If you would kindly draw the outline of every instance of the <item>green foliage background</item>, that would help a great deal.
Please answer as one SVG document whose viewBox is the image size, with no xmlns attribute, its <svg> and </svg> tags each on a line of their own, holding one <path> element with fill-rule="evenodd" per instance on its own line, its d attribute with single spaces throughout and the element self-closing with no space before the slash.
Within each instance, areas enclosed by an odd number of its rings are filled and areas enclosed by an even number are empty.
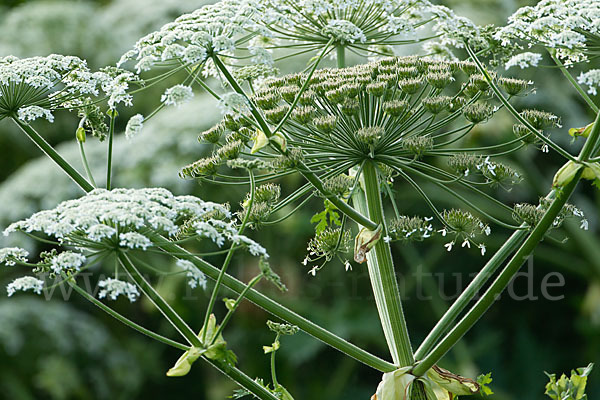
<svg viewBox="0 0 600 400">
<path fill-rule="evenodd" d="M 73 294 L 66 303 L 58 291 L 49 302 L 20 295 L 10 300 L 0 293 L 0 399 L 156 399 L 162 398 L 225 399 L 235 386 L 206 365 L 197 364 L 185 378 L 166 378 L 165 373 L 179 355 L 177 350 L 168 349 L 118 324 Z M 443 362 L 443 366 L 468 377 L 493 370 L 495 400 L 544 399 L 545 371 L 559 373 L 593 362 L 600 364 L 600 238 L 598 234 L 598 192 L 590 189 L 574 198 L 590 220 L 590 232 L 582 232 L 577 225 L 568 224 L 552 236 L 570 239 L 565 243 L 545 242 L 537 249 L 532 267 L 533 281 L 520 278 L 514 284 L 515 293 L 523 295 L 531 284 L 538 299 L 517 301 L 505 295 Z M 0 2 L 0 55 L 34 56 L 57 52 L 85 57 L 92 68 L 112 64 L 140 37 L 180 14 L 205 4 L 199 0 L 28 1 L 10 0 Z M 260 241 L 271 253 L 272 263 L 291 290 L 282 297 L 266 286 L 261 287 L 291 308 L 379 355 L 387 351 L 364 267 L 356 266 L 350 273 L 334 262 L 312 278 L 301 264 L 312 229 L 310 207 L 283 223 L 260 231 Z M 178 168 L 201 156 L 204 150 L 195 137 L 215 121 L 214 100 L 199 96 L 189 105 L 169 111 L 148 123 L 141 135 L 130 142 L 120 137 L 116 144 L 115 178 L 120 186 L 166 186 L 179 194 L 192 193 L 209 200 L 236 202 L 244 195 L 243 188 L 232 190 L 178 180 Z M 439 239 L 420 245 L 400 246 L 394 249 L 413 344 L 418 344 L 449 304 L 445 295 L 456 293 L 457 276 L 461 276 L 463 288 L 483 261 L 478 252 L 459 249 L 448 255 Z M 279 378 L 298 399 L 369 399 L 381 375 L 332 350 L 302 333 L 284 338 L 278 358 Z M 0 226 L 80 193 L 21 133 L 5 121 L 0 122 Z M 269 315 L 246 302 L 224 335 L 251 376 L 268 376 L 268 360 L 261 347 L 274 339 L 264 325 Z M 591 121 L 581 103 L 556 69 L 510 72 L 535 81 L 539 94 L 528 97 L 526 106 L 544 108 L 561 116 L 565 128 L 583 126 Z M 525 182 L 511 192 L 499 191 L 497 196 L 508 202 L 533 201 L 549 187 L 553 173 L 562 162 L 558 158 L 528 149 L 512 162 L 525 174 Z M 526 3 L 516 0 L 448 1 L 444 3 L 480 23 L 502 24 L 508 15 Z M 172 296 L 173 304 L 193 326 L 199 326 L 208 293 L 187 290 L 183 281 L 160 284 L 159 291 Z M 40 126 L 40 131 L 74 163 L 78 163 L 74 134 L 77 121 L 65 113 L 53 124 Z M 137 321 L 166 335 L 174 334 L 146 301 L 131 305 L 122 300 L 115 306 Z M 490 136 L 512 136 L 509 116 L 481 126 L 469 136 L 473 144 L 485 144 Z M 543 300 L 540 291 L 542 278 L 553 270 L 565 275 L 565 287 L 552 289 L 553 295 L 565 295 L 561 301 Z M 428 211 L 414 194 L 403 191 L 398 198 L 408 214 Z M 87 141 L 92 168 L 102 168 L 104 147 Z M 256 266 L 239 259 L 233 273 L 248 280 L 256 271 Z M 600 397 L 600 379 L 597 372 L 589 378 L 589 399 Z M 488 247 L 490 252 L 498 248 L 507 234 L 496 228 Z M 146 113 L 152 107 L 138 98 L 134 112 Z M 5 270 L 0 276 L 0 286 L 4 287 L 13 277 Z M 298 176 L 280 182 L 285 193 Z M 563 145 L 571 140 L 562 130 Z M 130 116 L 122 111 L 121 125 Z M 424 279 L 417 278 L 419 273 L 432 274 Z M 315 201 L 312 210 L 323 206 Z M 157 87 L 156 96 L 165 88 Z"/>
</svg>

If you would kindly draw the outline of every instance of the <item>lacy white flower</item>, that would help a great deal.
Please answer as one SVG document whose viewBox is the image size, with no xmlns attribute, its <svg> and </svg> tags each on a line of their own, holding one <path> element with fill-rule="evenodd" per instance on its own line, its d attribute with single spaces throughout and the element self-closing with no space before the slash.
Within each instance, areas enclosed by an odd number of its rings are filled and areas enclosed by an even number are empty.
<svg viewBox="0 0 600 400">
<path fill-rule="evenodd" d="M 301 0 L 292 5 L 288 0 L 271 0 L 264 3 L 279 14 L 279 18 L 266 23 L 275 28 L 274 38 L 284 41 L 295 41 L 294 46 L 303 45 L 314 48 L 315 44 L 323 45 L 333 38 L 335 42 L 366 56 L 381 55 L 377 48 L 413 43 L 420 40 L 416 34 L 431 22 L 430 29 L 434 31 L 440 43 L 444 45 L 462 45 L 464 39 L 471 40 L 480 36 L 479 29 L 468 19 L 456 16 L 449 8 L 434 5 L 427 0 L 404 1 L 400 0 L 364 0 L 359 2 L 355 0 Z"/>
<path fill-rule="evenodd" d="M 257 31 L 268 36 L 268 31 L 257 24 L 258 20 L 265 19 L 260 10 L 265 7 L 256 0 L 223 0 L 213 5 L 207 5 L 189 14 L 185 14 L 179 17 L 174 21 L 163 26 L 160 30 L 147 35 L 139 40 L 133 49 L 122 56 L 119 65 L 129 60 L 137 60 L 136 68 L 139 72 L 151 69 L 154 65 L 163 64 L 180 60 L 186 63 L 199 63 L 204 61 L 208 54 L 223 53 L 229 53 L 245 40 L 237 40 L 244 38 L 247 42 Z"/>
<path fill-rule="evenodd" d="M 341 43 L 353 43 L 357 42 L 364 43 L 367 39 L 363 31 L 350 21 L 334 19 L 328 21 L 327 25 L 322 30 L 323 34 L 334 38 Z"/>
<path fill-rule="evenodd" d="M 234 92 L 230 92 L 223 95 L 219 101 L 218 106 L 223 114 L 242 114 L 249 111 L 249 107 L 247 99 L 242 95 Z"/>
<path fill-rule="evenodd" d="M 530 47 L 537 44 L 554 49 L 558 57 L 565 60 L 569 63 L 576 63 L 587 59 L 589 55 L 594 54 L 600 41 L 600 3 L 595 0 L 543 0 L 533 7 L 524 7 L 516 11 L 509 19 L 508 25 L 502 28 L 495 34 L 495 38 L 505 45 L 514 45 L 523 47 L 521 43 L 525 43 Z"/>
<path fill-rule="evenodd" d="M 144 117 L 140 114 L 136 114 L 130 118 L 126 126 L 125 133 L 126 138 L 130 139 L 140 133 L 140 132 L 143 128 Z"/>
<path fill-rule="evenodd" d="M 168 105 L 178 106 L 185 103 L 192 99 L 194 95 L 191 87 L 179 84 L 167 89 L 161 97 L 161 102 Z"/>
<path fill-rule="evenodd" d="M 187 260 L 183 260 L 179 259 L 175 264 L 186 272 L 186 276 L 188 279 L 188 284 L 191 288 L 202 287 L 204 290 L 206 287 L 206 282 L 207 282 L 205 274 L 200 271 L 193 263 Z"/>
<path fill-rule="evenodd" d="M 596 96 L 598 87 L 600 87 L 600 69 L 593 69 L 579 75 L 578 78 L 578 83 L 583 84 L 588 86 L 588 93 Z"/>
<path fill-rule="evenodd" d="M 119 241 L 120 239 L 119 245 L 123 247 L 127 247 L 133 249 L 140 248 L 144 250 L 151 246 L 152 246 L 152 242 L 145 236 L 137 232 L 128 232 L 119 234 Z"/>
<path fill-rule="evenodd" d="M 116 300 L 119 295 L 123 295 L 127 297 L 130 302 L 134 302 L 139 298 L 140 294 L 137 287 L 131 283 L 112 278 L 108 278 L 98 282 L 98 285 L 101 289 L 98 294 L 98 297 L 101 299 L 107 297 L 112 300 Z"/>
<path fill-rule="evenodd" d="M 44 281 L 43 281 L 31 276 L 25 276 L 16 279 L 12 282 L 7 285 L 7 293 L 9 297 L 16 293 L 16 291 L 25 291 L 30 290 L 37 294 L 41 294 L 42 288 L 43 290 Z"/>
<path fill-rule="evenodd" d="M 72 270 L 79 271 L 86 260 L 86 258 L 83 254 L 67 251 L 65 251 L 53 257 L 50 263 L 50 267 L 53 272 L 58 275 L 62 272 L 64 272 Z"/>
<path fill-rule="evenodd" d="M 505 64 L 505 69 L 507 70 L 514 66 L 517 66 L 523 69 L 531 67 L 536 67 L 542 59 L 542 55 L 537 53 L 528 52 L 524 52 L 516 55 L 510 58 Z"/>
<path fill-rule="evenodd" d="M 208 238 L 220 247 L 227 241 L 245 248 L 254 256 L 268 257 L 267 250 L 251 239 L 237 233 L 236 220 L 232 220 L 230 210 L 223 205 L 211 202 L 207 202 L 192 196 L 174 196 L 168 190 L 159 188 L 147 188 L 145 189 L 114 189 L 110 191 L 103 189 L 96 189 L 80 199 L 66 201 L 58 205 L 55 209 L 38 212 L 29 218 L 12 224 L 4 231 L 5 236 L 19 230 L 30 233 L 41 232 L 58 239 L 62 244 L 95 251 L 100 249 L 113 250 L 117 247 L 146 250 L 153 245 L 146 232 L 151 229 L 170 238 L 180 234 L 186 237 Z M 61 268 L 61 261 L 68 267 L 78 270 L 77 260 L 62 255 L 57 256 L 57 268 Z M 118 229 L 118 240 L 114 237 Z"/>
<path fill-rule="evenodd" d="M 14 266 L 18 262 L 27 262 L 27 258 L 29 254 L 26 250 L 16 247 L 11 247 L 7 248 L 0 249 L 0 264 L 4 264 L 7 266 Z"/>
<path fill-rule="evenodd" d="M 114 68 L 109 68 L 102 71 L 94 72 L 90 71 L 85 61 L 73 56 L 52 55 L 45 57 L 36 57 L 20 59 L 12 56 L 0 58 L 0 119 L 17 114 L 19 118 L 25 121 L 32 121 L 41 117 L 53 122 L 53 111 L 57 109 L 70 109 L 82 107 L 87 103 L 89 97 L 98 96 L 102 90 L 109 98 L 109 102 L 113 108 L 120 102 L 130 103 L 130 98 L 125 92 L 128 86 L 128 81 L 135 79 L 133 74 Z"/>
</svg>

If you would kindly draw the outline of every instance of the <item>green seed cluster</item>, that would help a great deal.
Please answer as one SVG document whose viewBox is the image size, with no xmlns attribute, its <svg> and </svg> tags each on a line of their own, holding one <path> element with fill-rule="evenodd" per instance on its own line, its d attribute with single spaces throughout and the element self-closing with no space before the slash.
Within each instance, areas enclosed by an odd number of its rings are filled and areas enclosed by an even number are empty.
<svg viewBox="0 0 600 400">
<path fill-rule="evenodd" d="M 433 154 L 451 155 L 456 152 L 449 144 L 454 143 L 453 135 L 461 135 L 474 125 L 487 121 L 498 108 L 491 103 L 490 89 L 485 76 L 479 73 L 472 62 L 445 61 L 416 57 L 389 57 L 378 61 L 347 68 L 316 70 L 310 77 L 306 72 L 265 79 L 251 100 L 273 131 L 277 125 L 286 141 L 284 148 L 261 147 L 260 153 L 254 152 L 253 157 L 266 157 L 276 170 L 295 168 L 302 163 L 309 167 L 331 172 L 329 177 L 338 175 L 369 158 L 385 165 L 406 162 Z M 228 115 L 215 127 L 201 134 L 199 138 L 220 148 L 211 157 L 188 166 L 181 172 L 183 176 L 195 177 L 214 173 L 214 166 L 229 160 L 247 155 L 256 143 L 261 125 L 248 114 L 234 116 Z M 517 87 L 526 88 L 528 83 L 511 78 L 501 79 L 491 74 L 511 95 L 517 92 Z M 465 128 L 446 134 L 451 125 Z"/>
<path fill-rule="evenodd" d="M 392 239 L 403 241 L 421 241 L 432 236 L 434 232 L 433 227 L 431 223 L 431 219 L 427 219 L 417 216 L 411 217 L 405 216 L 401 216 L 392 220 L 389 225 L 389 233 Z"/>
<path fill-rule="evenodd" d="M 251 199 L 251 193 L 247 194 L 245 199 L 241 204 L 241 209 L 238 213 L 238 218 L 242 221 L 247 213 L 249 211 L 248 220 L 252 227 L 256 229 L 266 222 L 271 214 L 275 205 L 279 200 L 281 193 L 281 189 L 279 185 L 269 183 L 256 187 L 252 204 L 252 208 L 248 210 Z"/>
<path fill-rule="evenodd" d="M 466 239 L 474 238 L 474 237 L 483 233 L 489 234 L 489 227 L 483 223 L 481 219 L 466 211 L 457 209 L 453 209 L 449 210 L 446 210 L 441 214 L 448 227 L 451 232 Z"/>
<path fill-rule="evenodd" d="M 324 258 L 326 262 L 331 261 L 336 255 L 350 252 L 351 235 L 349 230 L 344 231 L 340 228 L 328 228 L 319 233 L 309 241 L 307 248 L 311 259 L 317 259 Z"/>
</svg>

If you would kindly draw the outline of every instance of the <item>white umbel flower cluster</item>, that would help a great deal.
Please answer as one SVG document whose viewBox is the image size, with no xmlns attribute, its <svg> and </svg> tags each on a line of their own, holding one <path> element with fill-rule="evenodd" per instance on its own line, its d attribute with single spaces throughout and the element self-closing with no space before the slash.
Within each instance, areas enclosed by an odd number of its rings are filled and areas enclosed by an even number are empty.
<svg viewBox="0 0 600 400">
<path fill-rule="evenodd" d="M 108 278 L 98 282 L 98 286 L 101 290 L 99 291 L 98 296 L 100 299 L 105 298 L 109 298 L 112 300 L 116 300 L 118 296 L 123 295 L 127 297 L 130 302 L 135 302 L 139 298 L 140 294 L 137 287 L 131 283 L 112 278 Z"/>
<path fill-rule="evenodd" d="M 354 42 L 366 43 L 367 39 L 363 31 L 350 21 L 346 20 L 334 19 L 328 21 L 327 25 L 322 29 L 323 34 L 334 38 L 341 43 L 356 43 Z"/>
<path fill-rule="evenodd" d="M 131 60 L 137 60 L 136 67 L 138 72 L 150 70 L 155 65 L 182 61 L 185 64 L 195 64 L 203 62 L 209 55 L 217 53 L 229 53 L 235 50 L 238 43 L 237 39 L 258 31 L 262 34 L 268 33 L 256 22 L 264 18 L 260 12 L 261 5 L 251 0 L 224 0 L 213 5 L 207 5 L 189 14 L 185 14 L 179 17 L 174 21 L 165 25 L 161 29 L 142 38 L 137 42 L 134 48 L 122 56 L 119 65 Z"/>
<path fill-rule="evenodd" d="M 108 96 L 109 107 L 114 108 L 120 103 L 131 105 L 131 96 L 126 93 L 130 81 L 138 80 L 133 73 L 113 68 L 109 68 L 101 71 L 93 72 L 88 68 L 85 61 L 73 56 L 52 55 L 45 57 L 19 58 L 11 56 L 0 58 L 0 119 L 17 114 L 19 119 L 28 122 L 42 117 L 52 122 L 54 118 L 52 113 L 57 109 L 71 109 L 79 107 L 85 104 L 87 98 L 98 96 L 101 92 Z"/>
<path fill-rule="evenodd" d="M 446 7 L 434 5 L 429 0 L 359 0 L 299 0 L 292 5 L 286 0 L 271 0 L 268 4 L 284 17 L 270 25 L 276 27 L 275 38 L 303 43 L 307 46 L 313 46 L 317 43 L 326 44 L 332 37 L 337 44 L 345 45 L 355 50 L 359 50 L 370 56 L 377 55 L 376 48 L 408 43 L 415 38 L 419 30 L 424 30 L 428 23 L 442 45 L 462 46 L 463 40 L 472 40 L 480 35 L 479 29 L 470 20 L 456 15 Z"/>
<path fill-rule="evenodd" d="M 26 262 L 29 254 L 26 250 L 21 248 L 15 247 L 6 248 L 0 249 L 0 264 L 3 264 L 7 266 L 14 266 L 18 262 Z"/>
<path fill-rule="evenodd" d="M 144 117 L 140 114 L 136 114 L 129 119 L 125 131 L 125 138 L 130 139 L 139 134 L 143 127 Z"/>
<path fill-rule="evenodd" d="M 194 95 L 191 87 L 185 85 L 179 84 L 167 89 L 166 89 L 164 93 L 161 98 L 161 102 L 168 106 L 168 105 L 177 106 L 181 105 L 191 100 Z"/>
<path fill-rule="evenodd" d="M 539 63 L 542 59 L 542 55 L 538 53 L 529 52 L 525 52 L 512 56 L 505 64 L 505 69 L 507 70 L 515 66 L 517 66 L 522 69 L 533 67 L 537 67 Z"/>
<path fill-rule="evenodd" d="M 200 271 L 193 263 L 187 260 L 183 260 L 179 259 L 181 260 L 177 260 L 176 265 L 185 271 L 188 279 L 188 285 L 192 288 L 201 287 L 205 290 L 207 281 L 205 274 Z"/>
<path fill-rule="evenodd" d="M 67 245 L 73 245 L 79 248 L 114 249 L 116 245 L 124 248 L 145 250 L 152 246 L 152 241 L 143 233 L 149 229 L 170 237 L 181 233 L 194 235 L 199 238 L 208 238 L 220 247 L 227 241 L 247 247 L 250 253 L 257 256 L 268 256 L 264 248 L 252 240 L 237 233 L 237 228 L 228 208 L 220 204 L 205 201 L 192 196 L 174 196 L 168 190 L 160 188 L 146 188 L 144 189 L 115 189 L 111 191 L 103 189 L 96 189 L 80 199 L 66 201 L 58 205 L 55 209 L 38 212 L 29 218 L 12 224 L 4 231 L 4 236 L 19 230 L 30 233 L 41 232 L 57 239 Z"/>
<path fill-rule="evenodd" d="M 44 281 L 43 281 L 31 276 L 25 276 L 16 279 L 12 282 L 7 285 L 7 293 L 9 297 L 16 293 L 16 291 L 26 291 L 30 290 L 37 294 L 41 294 L 42 288 L 43 290 Z"/>
<path fill-rule="evenodd" d="M 503 45 L 517 45 L 523 47 L 523 43 L 530 47 L 538 44 L 555 50 L 558 57 L 565 60 L 569 63 L 575 63 L 587 60 L 590 47 L 597 47 L 600 40 L 600 3 L 596 0 L 543 0 L 533 7 L 523 7 L 516 11 L 509 19 L 508 25 L 500 29 L 495 35 L 495 39 L 501 41 Z"/>
<path fill-rule="evenodd" d="M 579 75 L 578 78 L 578 84 L 588 85 L 588 93 L 592 95 L 597 95 L 597 90 L 600 85 L 600 69 L 593 69 Z"/>
<path fill-rule="evenodd" d="M 86 257 L 82 254 L 69 251 L 65 251 L 53 257 L 50 263 L 50 267 L 53 272 L 59 276 L 62 272 L 74 270 L 75 271 L 79 271 L 86 260 Z"/>
</svg>

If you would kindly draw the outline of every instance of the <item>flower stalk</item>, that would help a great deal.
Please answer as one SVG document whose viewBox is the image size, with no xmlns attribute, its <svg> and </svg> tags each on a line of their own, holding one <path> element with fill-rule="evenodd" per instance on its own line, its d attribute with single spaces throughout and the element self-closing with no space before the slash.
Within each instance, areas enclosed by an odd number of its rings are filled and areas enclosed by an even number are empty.
<svg viewBox="0 0 600 400">
<path fill-rule="evenodd" d="M 397 282 L 389 243 L 384 240 L 378 240 L 372 250 L 367 253 L 367 264 L 373 292 L 384 333 L 394 363 L 400 367 L 412 365 L 414 360 L 408 332 L 402 308 L 400 293 Z M 380 182 L 374 162 L 368 161 L 364 164 L 362 175 L 363 193 L 357 190 L 353 198 L 353 202 L 360 211 L 364 212 L 375 222 L 382 225 L 382 236 L 386 235 L 385 221 L 380 190 Z"/>
<path fill-rule="evenodd" d="M 525 261 L 548 231 L 572 194 L 583 174 L 583 168 L 579 168 L 571 181 L 557 191 L 556 196 L 542 218 L 529 235 L 496 279 L 477 303 L 434 349 L 427 354 L 424 359 L 417 364 L 413 371 L 415 375 L 419 376 L 425 373 L 445 355 L 479 319 L 493 303 L 497 297 L 506 287 Z M 600 113 L 598 113 L 592 130 L 577 158 L 580 163 L 585 163 L 594 155 L 593 153 L 600 140 Z"/>
<path fill-rule="evenodd" d="M 34 129 L 30 125 L 23 122 L 16 118 L 11 118 L 15 123 L 34 143 L 68 175 L 86 192 L 93 190 L 94 186 L 89 182 L 67 161 Z"/>
</svg>

